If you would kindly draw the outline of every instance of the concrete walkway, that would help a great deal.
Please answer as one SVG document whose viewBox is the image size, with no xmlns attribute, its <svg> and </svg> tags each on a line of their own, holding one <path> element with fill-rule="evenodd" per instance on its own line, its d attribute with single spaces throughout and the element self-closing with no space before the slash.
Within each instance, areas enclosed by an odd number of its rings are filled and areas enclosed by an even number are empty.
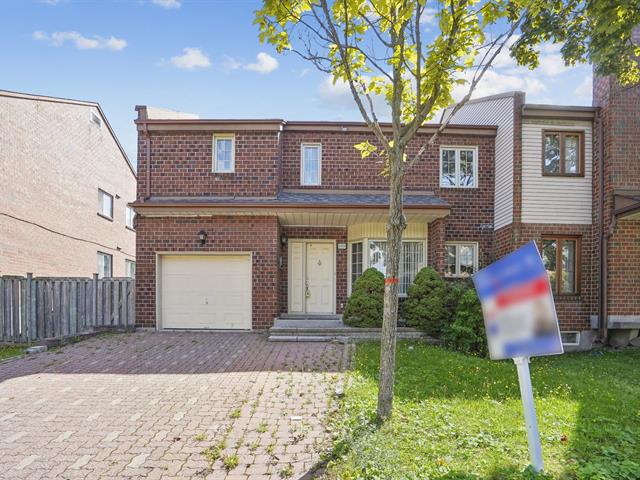
<svg viewBox="0 0 640 480">
<path fill-rule="evenodd" d="M 157 478 L 262 479 L 300 478 L 312 470 L 328 440 L 325 429 L 344 357 L 344 346 L 330 343 L 269 343 L 263 334 L 237 333 L 138 332 L 134 334 L 106 335 L 53 351 L 0 364 L 0 478 L 20 479 L 25 478 Z"/>
</svg>

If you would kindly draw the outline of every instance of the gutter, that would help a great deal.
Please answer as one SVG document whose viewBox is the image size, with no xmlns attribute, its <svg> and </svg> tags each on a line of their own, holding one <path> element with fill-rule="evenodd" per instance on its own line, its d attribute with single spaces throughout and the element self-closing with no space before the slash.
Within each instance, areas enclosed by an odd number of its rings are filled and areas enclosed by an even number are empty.
<svg viewBox="0 0 640 480">
<path fill-rule="evenodd" d="M 604 157 L 604 139 L 601 110 L 597 110 L 596 115 L 598 141 L 599 179 L 599 203 L 598 208 L 600 237 L 599 246 L 599 269 L 600 271 L 598 316 L 599 320 L 599 337 L 603 344 L 605 343 L 608 335 L 608 243 L 609 235 L 605 233 L 605 221 L 604 216 L 605 204 L 604 200 L 605 174 L 604 168 L 605 164 Z"/>
</svg>

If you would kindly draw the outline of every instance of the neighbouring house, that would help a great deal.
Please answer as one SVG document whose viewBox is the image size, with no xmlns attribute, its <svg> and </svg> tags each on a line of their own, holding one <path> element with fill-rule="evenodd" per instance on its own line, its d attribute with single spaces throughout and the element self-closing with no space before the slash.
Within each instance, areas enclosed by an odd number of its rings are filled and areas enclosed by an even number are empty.
<svg viewBox="0 0 640 480">
<path fill-rule="evenodd" d="M 127 205 L 136 197 L 136 177 L 135 172 L 98 103 L 4 91 L 0 92 L 0 275 L 25 275 L 28 271 L 37 276 L 90 276 L 96 272 L 102 277 L 135 276 L 135 249 L 134 210 Z"/>
<path fill-rule="evenodd" d="M 137 324 L 161 328 L 266 329 L 282 314 L 309 316 L 341 314 L 354 281 L 369 266 L 385 271 L 387 184 L 377 160 L 362 160 L 354 145 L 365 140 L 376 141 L 362 122 L 197 119 L 139 106 L 137 124 L 139 134 L 137 214 Z M 640 323 L 640 241 L 639 87 L 623 89 L 606 79 L 596 79 L 594 108 L 527 104 L 523 92 L 512 92 L 475 100 L 460 110 L 406 178 L 405 209 L 408 223 L 402 248 L 400 287 L 402 296 L 420 268 L 428 264 L 451 279 L 465 277 L 534 238 L 549 270 L 565 344 L 575 348 L 591 346 L 597 330 L 625 328 L 625 335 Z M 428 139 L 438 125 L 425 125 L 409 148 L 411 154 Z M 600 207 L 600 160 L 606 165 L 604 207 Z M 607 243 L 604 256 L 600 256 L 601 236 Z M 603 294 L 607 323 L 601 323 Z M 609 278 L 602 289 L 600 278 Z"/>
</svg>

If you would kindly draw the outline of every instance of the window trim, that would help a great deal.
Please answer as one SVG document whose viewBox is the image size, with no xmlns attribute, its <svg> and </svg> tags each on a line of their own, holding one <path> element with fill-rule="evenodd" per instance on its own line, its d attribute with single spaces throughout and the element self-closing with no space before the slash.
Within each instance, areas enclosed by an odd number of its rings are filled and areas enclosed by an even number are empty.
<svg viewBox="0 0 640 480">
<path fill-rule="evenodd" d="M 439 184 L 440 188 L 450 188 L 454 189 L 458 188 L 463 189 L 469 189 L 478 188 L 479 181 L 478 178 L 479 163 L 478 152 L 478 146 L 452 145 L 440 145 L 439 156 Z M 458 181 L 458 176 L 460 161 L 460 150 L 470 150 L 474 151 L 474 164 L 473 168 L 474 172 L 474 184 L 470 186 L 452 185 L 447 185 L 443 184 L 442 179 L 443 158 L 442 157 L 443 150 L 453 150 L 456 152 L 455 157 L 455 172 L 456 184 Z"/>
<path fill-rule="evenodd" d="M 108 220 L 113 221 L 114 217 L 113 218 L 115 208 L 114 201 L 114 196 L 102 189 L 98 187 L 99 206 L 100 208 L 97 213 L 99 216 Z M 102 198 L 101 194 L 108 196 L 111 200 L 111 212 L 110 217 L 102 212 Z"/>
<path fill-rule="evenodd" d="M 319 142 L 302 142 L 300 148 L 300 186 L 321 186 L 322 182 L 322 144 Z M 318 147 L 318 183 L 304 183 L 304 151 L 305 147 Z"/>
<path fill-rule="evenodd" d="M 97 251 L 97 255 L 98 259 L 101 255 L 108 257 L 110 260 L 110 275 L 106 276 L 100 276 L 101 271 L 100 273 L 99 271 L 98 273 L 99 278 L 109 278 L 113 277 L 113 255 L 105 252 L 99 251 Z"/>
<path fill-rule="evenodd" d="M 126 205 L 125 208 L 125 227 L 130 230 L 135 232 L 135 223 L 136 213 L 134 209 L 128 205 Z M 131 211 L 132 213 L 132 221 L 131 225 L 129 225 L 128 220 L 128 212 Z"/>
<path fill-rule="evenodd" d="M 213 173 L 224 174 L 231 174 L 235 173 L 235 134 L 215 133 L 214 132 L 212 141 L 213 145 L 212 151 L 213 155 L 212 162 L 213 163 L 212 168 Z M 231 166 L 230 170 L 218 170 L 217 151 L 217 139 L 224 139 L 231 140 Z"/>
<path fill-rule="evenodd" d="M 541 136 L 541 168 L 542 176 L 553 177 L 585 177 L 585 130 L 557 129 L 543 129 Z M 560 160 L 560 173 L 550 173 L 545 171 L 545 136 L 551 134 L 557 134 L 561 137 L 559 138 Z M 578 173 L 564 173 L 565 165 L 565 137 L 568 135 L 578 135 L 579 137 L 578 156 Z"/>
<path fill-rule="evenodd" d="M 134 260 L 126 259 L 125 260 L 125 276 L 127 276 L 127 278 L 135 279 L 135 273 L 136 263 Z M 134 271 L 133 276 L 129 276 L 128 273 L 127 268 L 129 265 L 133 265 L 133 269 Z"/>
<path fill-rule="evenodd" d="M 362 237 L 349 240 L 347 244 L 348 248 L 347 255 L 347 296 L 351 296 L 352 290 L 352 246 L 355 243 L 362 243 L 363 247 L 362 252 L 363 261 L 362 262 L 362 270 L 363 272 L 370 268 L 369 259 L 370 254 L 369 247 L 369 242 L 387 242 L 387 238 L 377 237 Z M 423 257 L 422 266 L 418 267 L 418 271 L 428 265 L 428 238 L 403 238 L 401 243 L 410 242 L 418 242 L 422 244 L 423 248 Z M 406 298 L 408 294 L 404 293 L 399 293 L 399 298 Z"/>
<path fill-rule="evenodd" d="M 462 279 L 469 278 L 471 275 L 464 275 L 460 274 L 460 267 L 458 250 L 457 246 L 472 246 L 474 253 L 474 261 L 473 263 L 474 273 L 478 272 L 479 268 L 479 242 L 475 241 L 447 241 L 444 243 L 445 249 L 445 258 L 446 256 L 446 247 L 451 245 L 456 246 L 456 274 L 447 274 L 446 272 L 442 275 L 446 278 L 455 278 Z M 445 267 L 446 265 L 446 259 L 445 261 Z"/>
<path fill-rule="evenodd" d="M 581 341 L 581 332 L 579 331 L 561 331 L 560 333 L 562 338 L 562 334 L 575 334 L 576 336 L 576 341 L 574 342 L 568 342 L 562 341 L 563 346 L 579 346 Z"/>
<path fill-rule="evenodd" d="M 543 253 L 544 243 L 545 240 L 556 240 L 556 291 L 553 293 L 554 297 L 573 297 L 581 295 L 581 236 L 577 235 L 565 235 L 546 234 L 542 235 L 540 252 Z M 559 253 L 562 249 L 562 241 L 565 240 L 576 241 L 576 252 L 575 259 L 576 263 L 575 268 L 575 274 L 574 283 L 575 287 L 574 292 L 561 292 L 559 281 L 562 277 L 562 257 Z"/>
</svg>

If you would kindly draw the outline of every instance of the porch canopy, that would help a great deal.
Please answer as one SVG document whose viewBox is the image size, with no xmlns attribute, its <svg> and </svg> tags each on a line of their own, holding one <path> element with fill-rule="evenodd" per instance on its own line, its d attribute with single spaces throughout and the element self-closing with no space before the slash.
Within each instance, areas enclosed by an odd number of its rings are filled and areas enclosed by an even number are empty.
<svg viewBox="0 0 640 480">
<path fill-rule="evenodd" d="M 272 197 L 228 197 L 216 196 L 184 197 L 151 197 L 131 204 L 139 214 L 149 217 L 160 216 L 200 216 L 223 215 L 258 216 L 278 216 L 281 225 L 296 225 L 345 226 L 364 223 L 384 223 L 387 219 L 389 203 L 389 196 L 387 192 L 379 190 L 354 190 L 286 189 Z M 446 201 L 437 197 L 432 191 L 405 191 L 403 199 L 405 215 L 408 223 L 429 223 L 450 213 L 450 208 Z"/>
<path fill-rule="evenodd" d="M 614 209 L 615 215 L 621 218 L 637 220 L 640 219 L 640 190 L 614 190 Z"/>
</svg>

